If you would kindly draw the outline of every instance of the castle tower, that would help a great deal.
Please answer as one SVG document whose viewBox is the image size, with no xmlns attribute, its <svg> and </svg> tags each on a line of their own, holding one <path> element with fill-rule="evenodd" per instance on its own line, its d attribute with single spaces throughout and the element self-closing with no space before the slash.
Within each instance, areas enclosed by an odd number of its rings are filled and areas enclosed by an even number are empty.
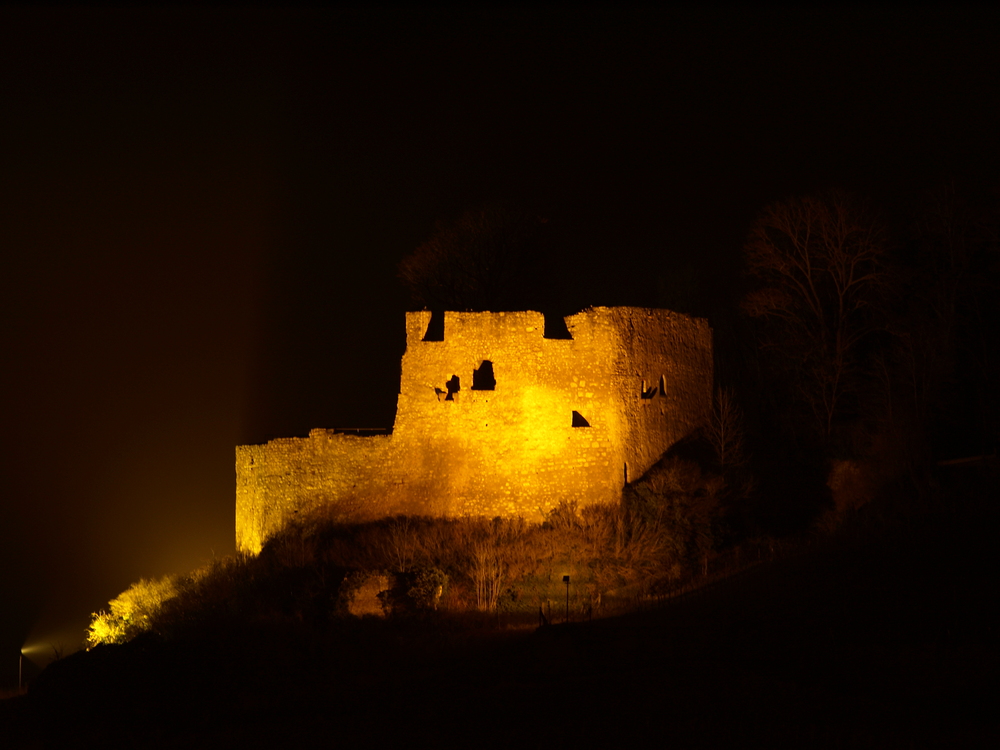
<svg viewBox="0 0 1000 750">
<path fill-rule="evenodd" d="M 264 445 L 237 447 L 237 547 L 257 552 L 266 537 L 297 516 L 319 511 L 338 518 L 359 520 L 396 514 L 518 516 L 535 520 L 564 499 L 584 504 L 617 501 L 624 483 L 640 477 L 668 448 L 699 425 L 712 404 L 712 333 L 706 321 L 662 310 L 639 308 L 591 308 L 564 320 L 571 338 L 546 338 L 544 315 L 535 311 L 496 313 L 444 313 L 443 335 L 431 327 L 431 312 L 407 313 L 407 340 L 393 433 L 365 437 L 314 429 L 307 438 L 277 439 Z"/>
</svg>

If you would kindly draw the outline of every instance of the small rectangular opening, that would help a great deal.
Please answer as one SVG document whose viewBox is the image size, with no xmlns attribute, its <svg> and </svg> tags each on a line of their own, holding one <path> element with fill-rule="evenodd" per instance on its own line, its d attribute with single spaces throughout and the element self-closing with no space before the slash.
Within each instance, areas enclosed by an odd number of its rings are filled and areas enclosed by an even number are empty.
<svg viewBox="0 0 1000 750">
<path fill-rule="evenodd" d="M 494 374 L 492 361 L 488 360 L 484 360 L 479 367 L 473 371 L 473 377 L 472 390 L 495 390 L 496 384 L 496 380 Z"/>
<path fill-rule="evenodd" d="M 444 341 L 444 311 L 435 310 L 431 312 L 431 317 L 426 331 L 422 341 Z"/>
<path fill-rule="evenodd" d="M 647 389 L 645 380 L 642 380 L 641 393 L 641 399 L 646 400 L 652 399 L 657 393 L 657 386 Z"/>
<path fill-rule="evenodd" d="M 556 314 L 543 312 L 544 324 L 543 338 L 548 339 L 572 340 L 572 336 L 569 331 L 564 317 Z"/>
</svg>

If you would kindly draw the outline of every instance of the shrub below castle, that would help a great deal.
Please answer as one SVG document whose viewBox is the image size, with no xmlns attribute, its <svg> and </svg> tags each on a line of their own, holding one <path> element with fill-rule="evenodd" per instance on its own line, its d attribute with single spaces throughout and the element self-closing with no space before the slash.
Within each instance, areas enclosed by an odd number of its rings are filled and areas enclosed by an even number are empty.
<svg viewBox="0 0 1000 750">
<path fill-rule="evenodd" d="M 620 504 L 579 507 L 569 501 L 557 504 L 540 524 L 514 519 L 396 517 L 363 524 L 344 524 L 318 515 L 301 520 L 269 539 L 258 556 L 241 554 L 219 560 L 188 576 L 139 582 L 110 603 L 110 613 L 96 614 L 90 630 L 89 643 L 123 642 L 148 629 L 166 636 L 190 629 L 243 620 L 292 620 L 319 624 L 348 616 L 418 616 L 438 610 L 450 612 L 562 613 L 567 601 L 564 576 L 570 576 L 569 606 L 577 615 L 628 606 L 644 596 L 664 590 L 698 568 L 712 546 L 712 528 L 722 487 L 718 477 L 704 474 L 697 464 L 674 457 L 662 463 L 645 479 L 629 488 Z"/>
</svg>

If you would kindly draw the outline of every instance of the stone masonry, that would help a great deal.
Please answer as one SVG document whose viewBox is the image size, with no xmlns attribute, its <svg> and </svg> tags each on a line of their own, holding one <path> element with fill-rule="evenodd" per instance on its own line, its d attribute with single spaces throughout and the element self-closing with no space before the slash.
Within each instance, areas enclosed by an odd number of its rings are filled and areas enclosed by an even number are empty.
<svg viewBox="0 0 1000 750">
<path fill-rule="evenodd" d="M 327 429 L 313 429 L 307 438 L 283 438 L 236 449 L 237 498 L 236 519 L 237 548 L 258 553 L 266 538 L 296 518 L 318 511 L 342 520 L 364 520 L 398 514 L 442 516 L 520 516 L 533 521 L 565 499 L 584 505 L 618 501 L 624 483 L 639 478 L 670 446 L 699 426 L 712 405 L 712 332 L 706 321 L 659 309 L 597 307 L 564 319 L 571 338 L 544 338 L 544 316 L 537 312 L 445 312 L 443 340 L 430 340 L 431 312 L 406 313 L 407 341 L 393 431 L 364 436 Z"/>
</svg>

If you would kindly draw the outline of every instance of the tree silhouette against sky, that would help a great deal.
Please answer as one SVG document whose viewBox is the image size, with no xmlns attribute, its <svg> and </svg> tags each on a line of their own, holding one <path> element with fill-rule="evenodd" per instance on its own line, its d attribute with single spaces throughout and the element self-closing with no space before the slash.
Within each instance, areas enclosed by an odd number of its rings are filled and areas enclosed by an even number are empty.
<svg viewBox="0 0 1000 750">
<path fill-rule="evenodd" d="M 410 292 L 413 305 L 433 310 L 488 311 L 527 309 L 543 307 L 547 256 L 544 240 L 545 220 L 526 211 L 498 204 L 489 204 L 467 211 L 452 223 L 438 222 L 433 235 L 400 263 L 398 275 Z"/>
<path fill-rule="evenodd" d="M 768 206 L 753 224 L 744 251 L 748 272 L 760 285 L 744 299 L 743 308 L 748 315 L 764 324 L 758 327 L 762 347 L 775 354 L 795 390 L 815 416 L 823 436 L 829 440 L 835 422 L 845 409 L 845 400 L 858 392 L 863 361 L 863 345 L 882 322 L 880 300 L 890 280 L 886 267 L 888 243 L 884 228 L 867 210 L 844 193 L 831 192 L 819 197 L 794 198 Z"/>
</svg>

